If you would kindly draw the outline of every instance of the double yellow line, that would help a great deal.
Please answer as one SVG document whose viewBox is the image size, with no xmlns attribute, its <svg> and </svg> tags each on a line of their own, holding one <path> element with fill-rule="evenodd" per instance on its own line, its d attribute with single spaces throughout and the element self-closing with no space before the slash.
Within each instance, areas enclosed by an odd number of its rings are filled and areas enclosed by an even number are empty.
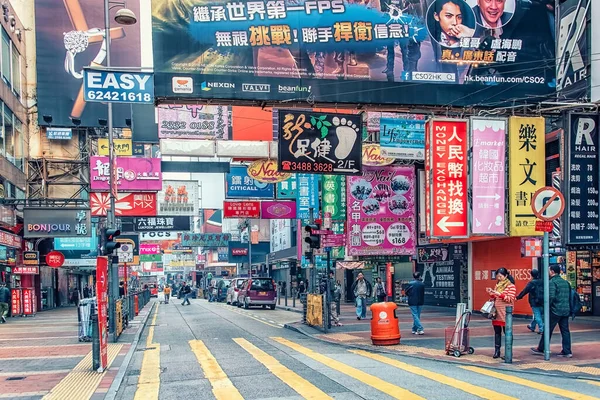
<svg viewBox="0 0 600 400">
<path fill-rule="evenodd" d="M 144 353 L 140 375 L 138 379 L 138 384 L 134 399 L 135 400 L 145 400 L 158 399 L 160 386 L 160 343 L 153 343 L 153 338 L 158 311 L 159 303 L 156 303 L 156 307 L 146 341 L 146 349 Z"/>
</svg>

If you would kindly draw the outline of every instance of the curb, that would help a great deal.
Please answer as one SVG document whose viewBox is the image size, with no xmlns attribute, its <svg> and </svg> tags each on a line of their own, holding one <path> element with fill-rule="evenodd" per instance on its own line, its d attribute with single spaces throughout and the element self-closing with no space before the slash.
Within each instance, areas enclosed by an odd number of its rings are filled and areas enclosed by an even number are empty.
<svg viewBox="0 0 600 400">
<path fill-rule="evenodd" d="M 307 332 L 303 329 L 289 324 L 284 324 L 284 328 L 301 334 L 305 336 L 321 342 L 337 346 L 348 349 L 354 349 L 367 351 L 384 354 L 415 358 L 416 359 L 423 360 L 467 366 L 482 367 L 482 365 L 477 363 L 471 362 L 458 361 L 452 358 L 437 359 L 413 354 L 404 354 L 400 352 L 392 351 L 381 347 L 377 347 L 369 345 L 361 345 L 329 341 Z M 516 370 L 508 367 L 509 363 L 505 366 L 490 364 L 486 364 L 484 368 L 495 370 L 517 372 L 540 376 L 558 377 L 579 380 L 588 380 L 600 382 L 600 377 L 573 375 L 566 375 L 561 372 L 542 372 L 522 369 Z"/>
<path fill-rule="evenodd" d="M 135 335 L 134 339 L 129 350 L 119 368 L 117 374 L 114 379 L 111 385 L 104 398 L 106 400 L 114 400 L 123 381 L 125 376 L 126 371 L 130 364 L 133 356 L 135 352 L 141 336 L 146 326 L 148 320 L 157 302 L 153 302 L 151 307 L 149 311 L 144 318 L 143 322 Z"/>
<path fill-rule="evenodd" d="M 276 305 L 276 308 L 282 310 L 293 312 L 301 314 L 304 312 L 301 310 L 300 310 L 287 306 Z"/>
</svg>

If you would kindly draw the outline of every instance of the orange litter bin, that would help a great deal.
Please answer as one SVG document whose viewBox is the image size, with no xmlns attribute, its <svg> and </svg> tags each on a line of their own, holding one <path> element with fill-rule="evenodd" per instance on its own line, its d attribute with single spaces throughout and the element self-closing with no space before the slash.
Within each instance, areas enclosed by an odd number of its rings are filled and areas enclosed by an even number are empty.
<svg viewBox="0 0 600 400">
<path fill-rule="evenodd" d="M 372 318 L 371 319 L 371 339 L 373 344 L 376 345 L 382 346 L 399 344 L 401 337 L 398 318 L 396 314 L 397 305 L 392 302 L 384 302 L 371 305 Z"/>
<path fill-rule="evenodd" d="M 134 309 L 135 315 L 136 317 L 139 313 L 139 306 L 138 295 L 134 295 Z"/>
</svg>

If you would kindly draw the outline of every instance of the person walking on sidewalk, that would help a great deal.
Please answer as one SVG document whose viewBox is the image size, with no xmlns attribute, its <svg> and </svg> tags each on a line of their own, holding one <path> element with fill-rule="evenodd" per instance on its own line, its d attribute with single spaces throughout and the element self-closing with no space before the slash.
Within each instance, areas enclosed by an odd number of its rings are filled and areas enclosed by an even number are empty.
<svg viewBox="0 0 600 400">
<path fill-rule="evenodd" d="M 329 288 L 330 294 L 329 299 L 329 306 L 331 317 L 331 321 L 334 326 L 343 326 L 339 321 L 339 316 L 337 310 L 337 297 L 339 294 L 336 284 L 334 274 L 333 272 L 329 272 Z"/>
<path fill-rule="evenodd" d="M 385 288 L 380 277 L 377 277 L 376 279 L 375 288 L 374 292 L 375 290 L 376 301 L 379 302 L 384 302 L 386 297 L 386 293 Z"/>
<path fill-rule="evenodd" d="M 414 280 L 410 282 L 405 290 L 405 293 L 408 298 L 408 304 L 412 315 L 413 321 L 412 334 L 422 335 L 424 334 L 424 330 L 420 320 L 422 308 L 424 304 L 425 290 L 425 286 L 421 278 L 421 273 L 417 271 L 413 273 Z"/>
<path fill-rule="evenodd" d="M 8 314 L 10 301 L 11 299 L 11 294 L 10 289 L 7 288 L 5 282 L 0 282 L 0 317 L 1 323 L 7 323 L 6 317 Z"/>
<path fill-rule="evenodd" d="M 186 301 L 187 303 L 187 305 L 191 305 L 189 298 L 191 291 L 191 289 L 189 285 L 187 285 L 185 281 L 183 282 L 182 283 L 181 292 L 184 297 L 184 301 L 182 302 L 182 306 L 186 305 Z"/>
<path fill-rule="evenodd" d="M 571 306 L 570 301 L 571 291 L 571 287 L 568 281 L 564 280 L 560 275 L 561 270 L 559 264 L 554 264 L 550 266 L 549 274 L 550 276 L 549 289 L 550 319 L 549 321 L 550 325 L 544 328 L 549 330 L 550 340 L 557 323 L 562 337 L 562 352 L 558 355 L 569 358 L 572 358 L 571 343 L 571 337 L 569 327 L 569 317 L 571 313 Z M 544 337 L 542 336 L 537 347 L 531 349 L 534 354 L 544 355 L 544 344 Z"/>
<path fill-rule="evenodd" d="M 516 295 L 516 287 L 514 284 L 514 279 L 510 274 L 506 268 L 499 268 L 496 272 L 497 285 L 494 289 L 488 288 L 486 290 L 494 304 L 496 311 L 495 318 L 491 321 L 494 329 L 494 341 L 495 349 L 493 357 L 495 359 L 499 358 L 500 354 L 502 338 L 502 332 L 505 333 L 506 309 L 507 306 L 513 306 Z"/>
<path fill-rule="evenodd" d="M 367 308 L 366 299 L 371 296 L 372 291 L 372 287 L 371 283 L 366 280 L 362 272 L 359 272 L 356 280 L 351 288 L 355 298 L 357 319 L 360 320 L 366 318 L 366 314 Z"/>
<path fill-rule="evenodd" d="M 167 283 L 164 288 L 163 291 L 165 302 L 165 304 L 169 304 L 169 300 L 171 292 L 171 288 L 170 287 Z"/>
<path fill-rule="evenodd" d="M 544 292 L 543 287 L 543 281 L 539 277 L 539 271 L 535 269 L 531 271 L 532 279 L 527 285 L 521 293 L 517 296 L 516 300 L 521 300 L 526 295 L 528 295 L 528 300 L 533 313 L 533 317 L 531 323 L 527 327 L 530 331 L 535 332 L 536 324 L 539 328 L 538 334 L 543 334 L 544 329 L 543 314 L 543 296 Z"/>
</svg>

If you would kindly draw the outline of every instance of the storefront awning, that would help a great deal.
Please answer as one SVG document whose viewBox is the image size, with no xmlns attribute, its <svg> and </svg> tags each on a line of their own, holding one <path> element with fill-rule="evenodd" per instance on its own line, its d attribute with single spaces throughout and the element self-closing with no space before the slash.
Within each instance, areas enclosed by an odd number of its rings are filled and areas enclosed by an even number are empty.
<svg viewBox="0 0 600 400">
<path fill-rule="evenodd" d="M 341 261 L 337 261 L 336 264 L 336 269 L 346 269 L 351 270 L 358 269 L 362 269 L 366 266 L 364 262 L 355 262 Z"/>
</svg>

